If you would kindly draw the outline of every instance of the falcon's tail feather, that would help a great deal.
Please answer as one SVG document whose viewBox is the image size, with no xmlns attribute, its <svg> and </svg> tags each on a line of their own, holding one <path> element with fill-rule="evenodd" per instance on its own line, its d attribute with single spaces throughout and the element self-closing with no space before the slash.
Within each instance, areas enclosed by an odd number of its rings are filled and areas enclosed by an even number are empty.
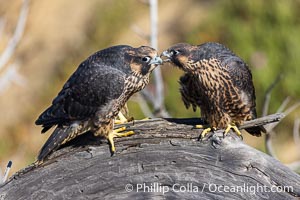
<svg viewBox="0 0 300 200">
<path fill-rule="evenodd" d="M 53 132 L 41 149 L 37 158 L 39 162 L 45 159 L 51 152 L 56 150 L 63 144 L 69 141 L 74 138 L 77 134 L 75 133 L 79 133 L 71 126 L 67 126 L 69 127 L 57 127 Z"/>
<path fill-rule="evenodd" d="M 262 131 L 264 133 L 266 133 L 266 129 L 262 126 L 256 126 L 258 127 L 253 127 L 245 129 L 247 132 L 254 136 L 258 136 L 257 137 L 261 136 Z"/>
</svg>

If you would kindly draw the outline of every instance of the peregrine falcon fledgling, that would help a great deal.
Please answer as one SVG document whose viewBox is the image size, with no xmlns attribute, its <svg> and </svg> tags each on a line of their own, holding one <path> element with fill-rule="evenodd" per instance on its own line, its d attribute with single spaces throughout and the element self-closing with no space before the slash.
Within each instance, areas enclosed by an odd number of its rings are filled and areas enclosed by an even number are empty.
<svg viewBox="0 0 300 200">
<path fill-rule="evenodd" d="M 145 46 L 135 48 L 125 45 L 117 45 L 97 52 L 81 63 L 77 69 L 64 85 L 62 89 L 52 103 L 52 105 L 43 112 L 36 121 L 36 125 L 43 125 L 42 134 L 55 125 L 56 127 L 54 131 L 42 148 L 38 156 L 38 161 L 42 161 L 45 157 L 58 148 L 63 144 L 79 135 L 91 130 L 95 136 L 103 136 L 108 139 L 111 146 L 111 153 L 115 151 L 113 138 L 131 135 L 134 132 L 121 133 L 125 128 L 114 130 L 114 120 L 129 98 L 135 93 L 143 89 L 149 82 L 149 76 L 156 66 L 162 64 L 162 60 L 158 55 L 155 49 Z"/>
<path fill-rule="evenodd" d="M 200 108 L 202 117 L 210 124 L 210 127 L 204 130 L 201 135 L 202 137 L 213 128 L 225 129 L 225 135 L 233 127 L 238 134 L 240 133 L 236 126 L 240 125 L 246 120 L 250 120 L 256 118 L 255 91 L 252 80 L 252 75 L 246 63 L 227 48 L 221 44 L 209 42 L 196 46 L 184 43 L 175 44 L 161 54 L 166 58 L 165 62 L 170 62 L 184 71 L 186 73 L 180 79 L 180 90 L 184 104 L 188 109 L 191 104 L 195 112 L 198 105 Z M 267 132 L 262 126 L 245 129 L 251 134 L 256 136 L 260 136 L 262 132 Z"/>
</svg>

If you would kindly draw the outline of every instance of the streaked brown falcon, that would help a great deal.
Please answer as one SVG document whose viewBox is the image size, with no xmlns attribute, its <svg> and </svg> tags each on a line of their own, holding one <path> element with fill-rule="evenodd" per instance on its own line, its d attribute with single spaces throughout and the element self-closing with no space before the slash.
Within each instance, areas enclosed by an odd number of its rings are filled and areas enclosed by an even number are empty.
<svg viewBox="0 0 300 200">
<path fill-rule="evenodd" d="M 125 128 L 114 130 L 114 121 L 120 111 L 131 96 L 135 93 L 143 89 L 149 82 L 149 76 L 156 66 L 162 64 L 162 60 L 158 55 L 156 50 L 150 47 L 144 46 L 137 48 L 125 45 L 120 45 L 107 48 L 99 51 L 92 55 L 80 64 L 76 71 L 70 77 L 52 103 L 52 105 L 43 112 L 36 121 L 36 125 L 43 125 L 42 134 L 55 125 L 56 127 L 52 134 L 41 149 L 38 156 L 38 161 L 44 160 L 50 153 L 58 148 L 63 144 L 79 135 L 91 130 L 95 136 L 102 136 L 108 139 L 111 146 L 111 152 L 115 153 L 114 138 L 131 135 L 134 132 L 121 133 Z"/>
<path fill-rule="evenodd" d="M 200 107 L 202 117 L 208 122 L 210 127 L 206 129 L 201 133 L 202 137 L 208 132 L 215 129 L 225 129 L 225 135 L 232 127 L 240 136 L 241 132 L 236 128 L 245 121 L 256 118 L 255 90 L 253 85 L 251 72 L 247 65 L 244 61 L 223 45 L 218 43 L 209 42 L 197 46 L 184 43 L 175 44 L 162 53 L 162 57 L 166 57 L 165 61 L 170 62 L 184 71 L 186 73 L 180 79 L 180 92 L 184 103 L 187 109 L 191 104 L 195 112 L 197 106 Z M 259 126 L 246 129 L 246 131 L 255 136 L 261 136 L 261 132 L 266 132 L 263 126 Z"/>
</svg>

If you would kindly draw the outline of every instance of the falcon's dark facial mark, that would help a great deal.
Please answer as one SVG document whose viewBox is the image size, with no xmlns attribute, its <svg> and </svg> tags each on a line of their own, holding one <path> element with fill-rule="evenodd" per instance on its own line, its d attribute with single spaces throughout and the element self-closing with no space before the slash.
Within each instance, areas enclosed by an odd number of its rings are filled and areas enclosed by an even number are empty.
<svg viewBox="0 0 300 200">
<path fill-rule="evenodd" d="M 185 67 L 190 55 L 191 55 L 193 49 L 194 49 L 192 45 L 185 43 L 180 43 L 173 46 L 172 46 L 161 54 L 161 56 L 164 62 L 170 62 L 175 64 L 175 66 L 176 66 L 185 71 L 186 71 Z"/>
<path fill-rule="evenodd" d="M 127 58 L 130 59 L 130 66 L 132 71 L 140 75 L 144 76 L 148 75 L 149 76 L 154 69 L 163 62 L 162 60 L 157 53 L 156 50 L 150 47 L 146 46 L 142 46 L 138 48 L 137 48 L 132 51 L 129 51 L 127 55 Z"/>
</svg>

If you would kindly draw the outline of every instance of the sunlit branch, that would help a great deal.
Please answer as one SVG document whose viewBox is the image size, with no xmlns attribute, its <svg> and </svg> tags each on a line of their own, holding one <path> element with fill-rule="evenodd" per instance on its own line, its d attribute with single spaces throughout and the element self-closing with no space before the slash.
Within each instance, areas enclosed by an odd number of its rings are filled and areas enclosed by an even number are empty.
<svg viewBox="0 0 300 200">
<path fill-rule="evenodd" d="M 273 90 L 277 83 L 282 79 L 282 75 L 280 73 L 268 88 L 266 91 L 264 99 L 264 102 L 262 112 L 262 116 L 264 116 L 268 115 L 268 111 L 270 103 L 272 90 Z"/>
<path fill-rule="evenodd" d="M 164 117 L 170 117 L 168 113 L 165 108 L 164 101 L 164 84 L 160 67 L 158 67 L 153 71 L 154 87 L 155 88 L 152 93 L 147 88 L 142 91 L 141 94 L 145 101 L 149 103 L 153 106 L 154 110 L 154 112 L 152 112 L 152 115 Z M 158 49 L 158 1 L 156 0 L 148 0 L 146 5 L 149 5 L 150 11 L 150 27 L 151 33 L 147 34 L 137 26 L 133 26 L 131 27 L 134 32 L 139 36 L 149 42 L 151 47 Z M 143 105 L 143 102 L 142 104 L 139 105 Z M 143 3 L 145 2 L 144 0 Z"/>
<path fill-rule="evenodd" d="M 277 159 L 277 157 L 273 148 L 272 141 L 272 136 L 275 134 L 274 131 L 268 131 L 265 137 L 266 137 L 265 140 L 266 152 L 273 157 Z"/>
<path fill-rule="evenodd" d="M 295 119 L 293 131 L 293 138 L 297 148 L 298 148 L 298 153 L 300 153 L 300 135 L 299 131 L 300 127 L 300 118 L 296 119 Z"/>
<path fill-rule="evenodd" d="M 7 46 L 4 51 L 0 56 L 0 70 L 5 66 L 14 53 L 17 45 L 18 45 L 23 34 L 27 18 L 28 12 L 28 0 L 23 0 L 23 3 L 18 20 L 16 27 L 16 28 L 12 37 L 9 41 Z"/>
</svg>

